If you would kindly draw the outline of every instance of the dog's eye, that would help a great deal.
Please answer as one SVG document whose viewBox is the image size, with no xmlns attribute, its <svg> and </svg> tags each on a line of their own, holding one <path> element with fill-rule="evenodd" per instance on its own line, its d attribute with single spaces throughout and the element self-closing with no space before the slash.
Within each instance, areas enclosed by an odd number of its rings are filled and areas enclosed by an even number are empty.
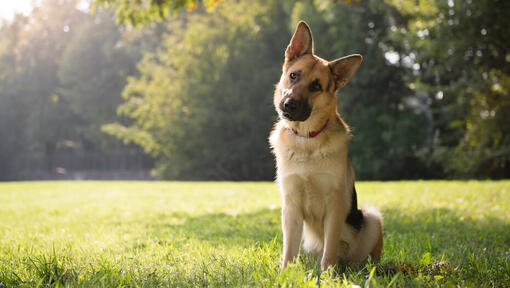
<svg viewBox="0 0 510 288">
<path fill-rule="evenodd" d="M 297 78 L 297 73 L 293 72 L 291 72 L 289 76 L 291 80 L 296 80 Z"/>
<path fill-rule="evenodd" d="M 318 79 L 315 79 L 310 85 L 309 89 L 311 92 L 315 92 L 323 90 L 322 89 L 322 87 Z"/>
</svg>

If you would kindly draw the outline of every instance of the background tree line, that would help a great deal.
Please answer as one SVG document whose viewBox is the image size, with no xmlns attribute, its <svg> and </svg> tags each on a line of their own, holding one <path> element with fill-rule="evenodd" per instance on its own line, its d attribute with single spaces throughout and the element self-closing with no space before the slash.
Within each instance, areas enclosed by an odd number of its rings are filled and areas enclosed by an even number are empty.
<svg viewBox="0 0 510 288">
<path fill-rule="evenodd" d="M 510 176 L 510 156 L 509 121 L 505 119 L 510 111 L 510 32 L 507 24 L 510 14 L 510 2 L 501 0 L 459 1 L 363 0 L 358 2 L 321 0 L 284 1 L 270 0 L 242 1 L 149 1 L 157 4 L 145 10 L 125 0 L 96 0 L 93 15 L 85 9 L 77 9 L 77 1 L 46 0 L 27 17 L 20 16 L 0 27 L 0 175 L 2 179 L 20 178 L 21 172 L 32 169 L 32 162 L 22 161 L 26 156 L 92 151 L 104 158 L 116 155 L 121 159 L 126 156 L 117 152 L 125 151 L 143 159 L 141 167 L 153 165 L 144 153 L 154 159 L 157 175 L 163 179 L 269 180 L 274 177 L 274 165 L 266 139 L 276 118 L 272 103 L 273 86 L 280 76 L 284 50 L 297 21 L 304 18 L 314 31 L 317 55 L 330 59 L 353 53 L 361 53 L 365 60 L 352 82 L 338 94 L 341 114 L 352 127 L 354 135 L 350 155 L 360 179 L 469 178 L 501 178 Z M 48 169 L 54 169 L 58 163 L 44 163 Z"/>
<path fill-rule="evenodd" d="M 116 114 L 116 106 L 121 103 L 120 94 L 126 83 L 126 77 L 136 72 L 135 64 L 141 57 L 142 50 L 134 44 L 128 44 L 131 40 L 123 35 L 125 28 L 116 26 L 113 13 L 100 8 L 93 16 L 85 10 L 76 9 L 78 2 L 73 0 L 44 0 L 40 5 L 35 7 L 29 16 L 17 15 L 12 22 L 3 22 L 0 28 L 0 140 L 0 179 L 6 180 L 13 179 L 64 177 L 67 171 L 96 171 L 96 177 L 113 169 L 134 168 L 139 170 L 153 165 L 138 147 L 125 145 L 120 141 L 101 132 L 101 125 L 113 121 L 122 121 Z"/>
</svg>

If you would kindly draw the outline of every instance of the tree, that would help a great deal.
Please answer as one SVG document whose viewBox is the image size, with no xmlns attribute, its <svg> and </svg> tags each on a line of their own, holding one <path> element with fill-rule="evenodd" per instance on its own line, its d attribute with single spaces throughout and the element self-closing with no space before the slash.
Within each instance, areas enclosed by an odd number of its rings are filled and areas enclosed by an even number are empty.
<svg viewBox="0 0 510 288">
<path fill-rule="evenodd" d="M 510 65 L 510 31 L 507 23 L 510 16 L 510 3 L 506 1 L 491 0 L 477 1 L 389 1 L 405 15 L 405 20 L 392 36 L 396 42 L 407 43 L 401 58 L 412 60 L 414 81 L 412 81 L 417 94 L 423 94 L 433 115 L 429 124 L 432 129 L 434 138 L 430 143 L 430 151 L 424 155 L 425 161 L 442 167 L 449 177 L 509 177 L 510 153 L 510 129 L 506 118 L 510 111 L 509 81 Z"/>
<path fill-rule="evenodd" d="M 122 24 L 140 25 L 155 21 L 162 21 L 170 15 L 170 14 L 177 15 L 179 11 L 185 8 L 189 11 L 192 11 L 201 7 L 211 12 L 220 4 L 224 2 L 224 0 L 149 0 L 143 1 L 121 0 L 93 0 L 93 10 L 100 6 L 108 8 L 115 7 L 117 23 Z M 254 2 L 251 7 L 252 9 L 258 3 Z M 345 0 L 346 3 L 350 3 L 352 0 Z M 332 0 L 336 3 L 339 0 Z"/>
<path fill-rule="evenodd" d="M 133 118 L 133 124 L 126 126 L 115 124 L 107 126 L 105 130 L 126 140 L 135 142 L 157 157 L 160 174 L 165 178 L 194 179 L 249 179 L 254 180 L 271 178 L 274 172 L 272 159 L 267 143 L 267 137 L 274 119 L 271 97 L 274 83 L 278 78 L 281 60 L 289 33 L 285 28 L 286 18 L 281 3 L 268 1 L 266 5 L 247 3 L 226 2 L 210 15 L 201 10 L 183 16 L 177 21 L 169 21 L 169 33 L 156 53 L 147 55 L 139 65 L 141 77 L 131 78 L 124 92 L 126 102 L 119 109 L 122 115 Z"/>
<path fill-rule="evenodd" d="M 88 163 L 79 163 L 77 156 L 84 151 L 92 151 L 100 160 L 113 158 L 111 151 L 135 151 L 131 154 L 140 154 L 139 149 L 125 147 L 116 139 L 101 132 L 100 126 L 104 124 L 118 119 L 115 113 L 116 107 L 121 101 L 120 94 L 125 85 L 126 77 L 134 72 L 135 64 L 142 55 L 137 45 L 130 45 L 130 38 L 122 39 L 122 27 L 117 27 L 108 11 L 100 10 L 93 16 L 76 8 L 76 0 L 45 0 L 27 16 L 17 16 L 12 23 L 5 23 L 0 29 L 0 136 L 3 140 L 0 146 L 0 179 L 24 178 L 25 172 L 33 173 L 37 170 L 54 173 L 57 167 L 83 166 Z M 62 157 L 69 154 L 73 157 Z"/>
<path fill-rule="evenodd" d="M 45 0 L 28 16 L 18 16 L 0 29 L 0 179 L 13 178 L 30 165 L 22 158 L 55 155 L 67 151 L 93 151 L 104 158 L 112 151 L 130 149 L 100 130 L 116 136 L 126 143 L 135 143 L 156 158 L 161 177 L 169 179 L 196 179 L 267 180 L 273 178 L 273 162 L 266 139 L 276 116 L 272 103 L 273 86 L 280 76 L 284 50 L 297 21 L 303 19 L 310 24 L 314 33 L 316 50 L 321 58 L 332 59 L 353 53 L 361 53 L 365 59 L 353 80 L 339 92 L 339 107 L 343 116 L 354 130 L 350 156 L 360 179 L 442 178 L 447 177 L 508 177 L 510 155 L 509 128 L 506 117 L 510 110 L 509 90 L 510 34 L 506 24 L 510 11 L 507 0 L 462 1 L 387 0 L 345 1 L 316 0 L 282 1 L 271 0 L 243 1 L 95 0 L 96 13 L 92 15 L 78 9 L 74 0 Z M 53 170 L 57 164 L 46 161 L 45 167 Z M 114 5 L 118 10 L 102 9 Z M 131 24 L 147 24 L 136 28 Z"/>
<path fill-rule="evenodd" d="M 309 22 L 315 34 L 316 50 L 320 55 L 329 60 L 355 53 L 362 53 L 363 61 L 353 80 L 344 88 L 339 90 L 339 110 L 354 132 L 349 153 L 359 179 L 390 179 L 431 177 L 417 155 L 424 146 L 426 141 L 427 129 L 423 129 L 426 119 L 425 115 L 406 104 L 408 99 L 415 94 L 406 84 L 408 68 L 390 65 L 385 56 L 388 51 L 402 49 L 403 43 L 391 42 L 389 35 L 396 12 L 392 6 L 380 1 L 362 1 L 358 3 L 333 3 L 329 1 L 301 1 L 292 11 L 292 23 L 302 19 Z"/>
<path fill-rule="evenodd" d="M 256 3 L 225 2 L 210 14 L 198 11 L 169 23 L 169 34 L 157 53 L 146 56 L 139 66 L 141 77 L 131 79 L 123 94 L 127 101 L 118 109 L 123 115 L 133 118 L 133 123 L 127 126 L 116 124 L 108 125 L 105 130 L 126 140 L 136 142 L 158 158 L 161 175 L 166 178 L 203 179 L 271 179 L 273 174 L 273 163 L 267 147 L 266 138 L 276 115 L 271 103 L 273 86 L 279 76 L 283 53 L 297 19 L 304 19 L 310 22 L 316 34 L 316 46 L 321 56 L 332 59 L 354 52 L 364 54 L 367 68 L 360 70 L 349 88 L 341 91 L 341 106 L 347 119 L 355 128 L 355 136 L 351 155 L 362 179 L 375 178 L 390 179 L 407 173 L 406 177 L 420 177 L 419 172 L 410 171 L 408 167 L 420 162 L 415 152 L 423 146 L 426 132 L 416 133 L 425 117 L 403 106 L 403 100 L 413 93 L 406 85 L 401 68 L 388 65 L 384 57 L 385 50 L 374 44 L 385 39 L 389 27 L 385 13 L 393 7 L 373 1 L 366 4 L 316 4 L 310 1 L 303 1 L 296 5 L 284 2 L 261 1 Z M 365 29 L 371 23 L 377 25 L 375 29 Z"/>
<path fill-rule="evenodd" d="M 101 130 L 100 126 L 117 119 L 115 112 L 122 99 L 120 95 L 125 85 L 127 76 L 135 73 L 135 64 L 138 59 L 131 59 L 126 50 L 126 45 L 122 45 L 120 28 L 112 21 L 112 14 L 106 11 L 96 14 L 76 28 L 72 38 L 64 50 L 58 62 L 58 72 L 59 86 L 56 92 L 56 97 L 65 102 L 69 109 L 76 119 L 76 123 L 73 127 L 74 133 L 74 141 L 85 146 L 84 149 L 100 151 L 105 149 L 109 146 L 113 148 L 112 138 L 105 135 Z"/>
<path fill-rule="evenodd" d="M 20 144 L 19 142 L 20 134 L 12 131 L 23 131 L 24 123 L 27 113 L 23 108 L 24 104 L 23 99 L 17 97 L 22 85 L 20 79 L 16 77 L 18 72 L 17 65 L 18 59 L 16 47 L 24 27 L 29 19 L 18 14 L 11 25 L 4 25 L 1 27 L 0 40 L 0 137 L 3 141 L 0 141 L 0 180 L 5 180 L 10 179 L 13 175 L 13 168 L 15 160 Z"/>
<path fill-rule="evenodd" d="M 9 160 L 2 164 L 3 170 L 10 171 L 2 176 L 6 178 L 20 172 L 23 161 L 22 157 L 29 151 L 40 151 L 50 154 L 54 152 L 60 135 L 65 132 L 67 124 L 71 123 L 70 116 L 64 105 L 58 102 L 54 94 L 55 88 L 58 84 L 57 73 L 57 65 L 54 59 L 62 52 L 70 34 L 65 31 L 83 19 L 84 14 L 74 9 L 74 1 L 61 1 L 57 3 L 51 0 L 45 0 L 40 7 L 36 7 L 29 17 L 17 16 L 12 24 L 2 25 L 2 38 L 8 49 L 4 50 L 0 65 L 4 67 L 0 93 L 0 100 L 7 111 L 2 113 L 4 129 L 0 131 L 9 141 L 3 145 L 7 145 L 1 149 L 9 154 Z"/>
</svg>

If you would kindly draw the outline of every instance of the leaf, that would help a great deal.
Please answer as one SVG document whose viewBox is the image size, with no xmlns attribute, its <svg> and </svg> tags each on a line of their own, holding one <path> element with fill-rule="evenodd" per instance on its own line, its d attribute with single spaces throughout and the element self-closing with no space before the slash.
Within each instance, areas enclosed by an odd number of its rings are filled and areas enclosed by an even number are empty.
<svg viewBox="0 0 510 288">
<path fill-rule="evenodd" d="M 423 255 L 419 263 L 421 266 L 425 266 L 429 264 L 431 259 L 431 255 L 430 252 L 428 252 L 424 254 Z"/>
</svg>

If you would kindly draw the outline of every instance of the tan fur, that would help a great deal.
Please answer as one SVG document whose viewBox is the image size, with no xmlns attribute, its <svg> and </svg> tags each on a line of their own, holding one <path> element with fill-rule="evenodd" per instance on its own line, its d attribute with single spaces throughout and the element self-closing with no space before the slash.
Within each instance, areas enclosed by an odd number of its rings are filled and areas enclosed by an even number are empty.
<svg viewBox="0 0 510 288">
<path fill-rule="evenodd" d="M 376 258 L 380 256 L 382 249 L 382 219 L 380 213 L 374 208 L 363 208 L 364 221 L 360 232 L 347 224 L 345 220 L 350 210 L 355 174 L 348 157 L 348 148 L 351 137 L 349 128 L 337 112 L 337 88 L 344 87 L 354 74 L 361 61 L 361 56 L 353 55 L 329 62 L 314 55 L 311 33 L 306 23 L 300 22 L 286 52 L 286 60 L 283 67 L 283 73 L 274 93 L 274 105 L 281 118 L 275 125 L 269 140 L 276 158 L 277 168 L 277 181 L 282 195 L 282 227 L 284 236 L 283 268 L 297 256 L 300 248 L 306 252 L 315 255 L 320 261 L 322 270 L 336 264 L 339 259 L 349 264 L 358 263 L 366 259 L 369 254 Z M 283 117 L 280 105 L 288 97 L 307 102 L 311 108 L 311 115 L 304 121 L 290 121 Z M 308 84 L 318 78 L 322 87 L 322 92 L 310 93 Z M 301 71 L 299 82 L 292 84 L 288 74 L 293 71 Z M 320 134 L 313 138 L 306 137 L 309 132 L 317 131 L 327 122 L 327 126 Z M 297 131 L 298 136 L 291 130 Z"/>
</svg>

